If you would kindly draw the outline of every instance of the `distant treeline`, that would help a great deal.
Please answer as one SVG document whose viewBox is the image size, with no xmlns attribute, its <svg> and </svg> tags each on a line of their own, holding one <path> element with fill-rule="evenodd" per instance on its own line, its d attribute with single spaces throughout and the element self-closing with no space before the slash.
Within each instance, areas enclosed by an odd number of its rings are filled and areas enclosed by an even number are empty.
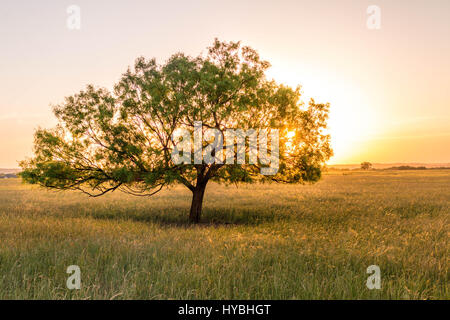
<svg viewBox="0 0 450 320">
<path fill-rule="evenodd" d="M 432 167 L 428 168 L 424 166 L 420 166 L 414 167 L 416 166 L 410 166 L 405 165 L 401 166 L 396 166 L 385 168 L 380 169 L 372 168 L 369 170 L 435 170 L 450 169 L 450 167 Z M 329 169 L 334 170 L 346 171 L 357 170 L 362 170 L 359 168 L 355 168 L 351 169 L 347 168 L 341 168 L 329 167 Z"/>
<path fill-rule="evenodd" d="M 419 167 L 405 166 L 399 166 L 397 167 L 392 167 L 384 169 L 380 169 L 383 170 L 435 170 L 450 169 L 450 167 L 436 167 L 428 168 L 423 166 Z"/>
<path fill-rule="evenodd" d="M 18 178 L 17 174 L 10 173 L 6 174 L 4 174 L 0 173 L 0 179 L 13 178 Z"/>
<path fill-rule="evenodd" d="M 384 170 L 426 170 L 428 169 L 424 166 L 419 166 L 417 167 L 404 165 L 402 166 L 395 166 L 383 169 Z"/>
</svg>

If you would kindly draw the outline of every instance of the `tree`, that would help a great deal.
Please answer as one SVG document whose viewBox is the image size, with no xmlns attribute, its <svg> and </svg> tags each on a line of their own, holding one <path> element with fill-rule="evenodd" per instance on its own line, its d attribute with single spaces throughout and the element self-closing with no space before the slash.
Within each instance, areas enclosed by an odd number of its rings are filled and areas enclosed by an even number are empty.
<svg viewBox="0 0 450 320">
<path fill-rule="evenodd" d="M 72 189 L 81 191 L 95 197 L 117 190 L 136 195 L 149 196 L 175 183 L 181 183 L 193 192 L 189 220 L 194 223 L 200 221 L 205 190 L 209 181 L 229 183 L 274 181 L 288 183 L 314 182 L 320 178 L 322 165 L 332 154 L 328 135 L 323 133 L 328 115 L 329 104 L 316 104 L 312 98 L 307 107 L 300 99 L 300 86 L 294 89 L 265 78 L 265 71 L 271 65 L 261 59 L 256 51 L 237 42 L 220 42 L 217 38 L 206 54 L 196 57 L 191 57 L 181 53 L 174 54 L 164 65 L 157 64 L 155 59 L 147 60 L 141 57 L 136 60 L 134 69 L 129 68 L 111 92 L 106 89 L 88 85 L 86 89 L 65 99 L 64 103 L 53 108 L 59 123 L 55 128 L 50 130 L 38 129 L 35 133 L 34 157 L 21 162 L 23 180 L 49 188 L 65 190 Z M 195 162 L 178 164 L 173 161 L 172 153 L 176 151 L 180 141 L 173 136 L 176 130 L 183 129 L 193 133 L 196 121 L 201 121 L 202 132 L 212 128 L 218 130 L 223 138 L 226 129 L 279 130 L 279 169 L 274 175 L 261 175 L 261 169 L 266 165 L 260 161 L 250 164 L 246 154 L 246 162 L 238 164 Z M 202 147 L 219 142 L 220 136 L 202 143 Z M 237 148 L 235 140 L 224 148 Z"/>
<path fill-rule="evenodd" d="M 368 170 L 372 168 L 372 164 L 369 162 L 362 162 L 361 165 L 361 169 L 364 170 Z"/>
</svg>

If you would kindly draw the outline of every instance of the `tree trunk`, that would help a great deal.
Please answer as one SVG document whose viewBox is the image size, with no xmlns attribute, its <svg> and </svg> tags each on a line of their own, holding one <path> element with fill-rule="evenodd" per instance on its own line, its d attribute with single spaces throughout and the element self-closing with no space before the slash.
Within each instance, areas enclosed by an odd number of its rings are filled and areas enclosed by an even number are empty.
<svg viewBox="0 0 450 320">
<path fill-rule="evenodd" d="M 194 223 L 198 223 L 200 220 L 201 216 L 203 199 L 206 187 L 206 184 L 199 184 L 201 185 L 197 185 L 193 191 L 193 194 L 191 206 L 189 218 L 189 222 Z"/>
</svg>

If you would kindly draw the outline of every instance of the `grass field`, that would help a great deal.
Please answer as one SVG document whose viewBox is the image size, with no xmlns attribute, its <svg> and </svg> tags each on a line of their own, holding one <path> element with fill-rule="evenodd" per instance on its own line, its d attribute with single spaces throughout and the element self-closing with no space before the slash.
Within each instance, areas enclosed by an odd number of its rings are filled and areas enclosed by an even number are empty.
<svg viewBox="0 0 450 320">
<path fill-rule="evenodd" d="M 203 223 L 197 226 L 187 225 L 187 219 L 191 194 L 181 187 L 175 187 L 151 198 L 140 198 L 117 193 L 94 199 L 74 192 L 57 193 L 21 184 L 17 179 L 0 180 L 0 299 L 449 299 L 449 256 L 450 170 L 417 171 L 328 172 L 318 184 L 302 186 L 273 185 L 208 186 L 205 197 Z M 67 290 L 66 285 L 68 265 L 81 266 L 82 290 Z M 370 290 L 366 287 L 367 267 L 374 264 L 381 267 L 381 290 Z"/>
</svg>

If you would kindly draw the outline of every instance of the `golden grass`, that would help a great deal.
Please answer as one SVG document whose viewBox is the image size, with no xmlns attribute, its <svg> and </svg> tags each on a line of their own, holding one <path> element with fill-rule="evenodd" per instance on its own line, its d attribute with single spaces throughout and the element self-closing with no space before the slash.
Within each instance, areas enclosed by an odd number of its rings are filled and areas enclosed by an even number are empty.
<svg viewBox="0 0 450 320">
<path fill-rule="evenodd" d="M 74 192 L 53 192 L 21 184 L 17 179 L 0 180 L 0 299 L 313 299 L 448 299 L 450 184 L 450 170 L 414 171 L 328 172 L 320 183 L 304 186 L 272 184 L 231 186 L 209 185 L 205 197 L 203 223 L 194 227 L 186 223 L 191 194 L 180 186 L 165 191 L 152 198 L 140 198 L 117 193 L 94 199 Z M 82 276 L 82 290 L 68 290 L 65 286 L 67 265 L 80 265 Z M 373 264 L 381 266 L 382 290 L 368 290 L 365 284 L 367 267 Z"/>
</svg>

